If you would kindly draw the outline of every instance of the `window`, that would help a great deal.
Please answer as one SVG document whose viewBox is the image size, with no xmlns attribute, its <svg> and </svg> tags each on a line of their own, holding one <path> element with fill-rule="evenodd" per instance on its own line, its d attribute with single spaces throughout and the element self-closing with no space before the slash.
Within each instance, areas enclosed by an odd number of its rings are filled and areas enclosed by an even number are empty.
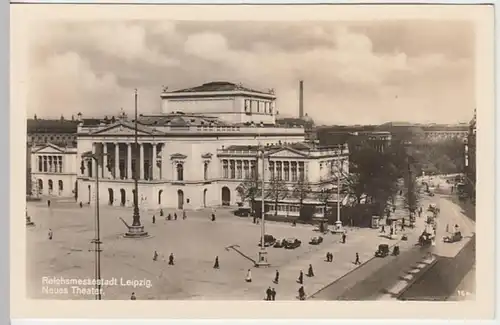
<svg viewBox="0 0 500 325">
<path fill-rule="evenodd" d="M 62 173 L 63 172 L 62 167 L 62 156 L 57 157 L 59 158 L 59 173 Z"/>
<path fill-rule="evenodd" d="M 38 171 L 41 172 L 42 172 L 43 168 L 43 161 L 41 156 L 38 156 Z"/>
<path fill-rule="evenodd" d="M 244 177 L 245 179 L 249 179 L 250 175 L 249 168 L 249 161 L 245 161 L 243 162 L 244 170 Z"/>
<path fill-rule="evenodd" d="M 290 172 L 289 170 L 290 166 L 289 162 L 284 162 L 284 179 L 285 181 L 289 181 L 290 179 Z"/>
<path fill-rule="evenodd" d="M 183 181 L 183 165 L 184 164 L 178 163 L 176 167 L 177 173 L 177 180 L 179 181 Z"/>
<path fill-rule="evenodd" d="M 282 162 L 278 162 L 276 163 L 277 169 L 277 179 L 281 180 L 283 179 L 282 176 L 283 176 L 282 173 Z"/>
<path fill-rule="evenodd" d="M 48 171 L 48 165 L 47 158 L 45 155 L 43 158 L 43 171 L 46 172 Z"/>
<path fill-rule="evenodd" d="M 229 175 L 228 170 L 228 162 L 227 160 L 223 160 L 223 178 L 227 179 Z"/>
<path fill-rule="evenodd" d="M 240 161 L 235 162 L 237 163 L 237 173 L 236 177 L 237 179 L 241 179 L 243 178 L 242 171 L 242 161 L 238 160 Z"/>
<path fill-rule="evenodd" d="M 251 161 L 250 173 L 250 177 L 253 179 L 257 178 L 256 163 L 256 161 Z"/>
<path fill-rule="evenodd" d="M 60 180 L 58 182 L 59 191 L 62 192 L 64 188 L 63 187 L 63 182 L 64 181 Z"/>
<path fill-rule="evenodd" d="M 297 162 L 292 162 L 291 165 L 292 181 L 297 181 Z"/>
<path fill-rule="evenodd" d="M 208 162 L 205 162 L 204 165 L 204 180 L 208 180 Z"/>
<path fill-rule="evenodd" d="M 300 180 L 304 180 L 304 162 L 299 162 L 299 178 Z"/>
<path fill-rule="evenodd" d="M 230 160 L 230 177 L 231 179 L 235 179 L 236 178 L 235 175 L 236 177 L 235 168 L 235 162 L 234 160 Z"/>
<path fill-rule="evenodd" d="M 250 102 L 249 100 L 245 100 L 245 108 L 244 106 L 245 112 L 249 112 L 250 110 Z"/>
<path fill-rule="evenodd" d="M 269 162 L 269 165 L 270 177 L 272 180 L 275 176 L 275 166 L 274 162 Z"/>
</svg>

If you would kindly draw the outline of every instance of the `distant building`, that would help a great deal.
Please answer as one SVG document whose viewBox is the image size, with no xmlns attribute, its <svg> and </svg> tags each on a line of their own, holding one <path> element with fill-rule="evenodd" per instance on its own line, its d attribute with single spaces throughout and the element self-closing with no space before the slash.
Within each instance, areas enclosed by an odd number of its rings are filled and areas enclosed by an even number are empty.
<svg viewBox="0 0 500 325">
<path fill-rule="evenodd" d="M 333 126 L 331 127 L 323 127 L 317 129 L 317 136 L 319 144 L 329 146 L 344 143 L 348 143 L 350 150 L 353 151 L 357 150 L 365 146 L 369 146 L 380 152 L 384 152 L 391 144 L 392 136 L 390 132 L 386 131 L 377 131 L 375 126 Z"/>
<path fill-rule="evenodd" d="M 74 147 L 64 147 L 49 143 L 47 144 L 32 147 L 30 157 L 32 169 L 31 172 L 32 182 L 31 195 L 36 196 L 75 197 L 77 193 L 76 179 L 77 175 L 76 170 L 77 168 L 76 163 L 77 149 Z"/>
<path fill-rule="evenodd" d="M 467 190 L 471 199 L 475 202 L 475 197 L 476 193 L 475 189 L 476 183 L 476 126 L 477 122 L 476 117 L 476 111 L 474 111 L 474 115 L 472 119 L 469 124 L 469 128 L 467 136 L 465 143 L 465 170 Z"/>
</svg>

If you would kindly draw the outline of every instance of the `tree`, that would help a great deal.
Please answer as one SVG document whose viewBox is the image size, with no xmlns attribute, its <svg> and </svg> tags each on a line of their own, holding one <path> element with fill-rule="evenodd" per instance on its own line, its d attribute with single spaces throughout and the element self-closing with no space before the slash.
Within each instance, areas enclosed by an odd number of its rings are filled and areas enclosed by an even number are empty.
<svg viewBox="0 0 500 325">
<path fill-rule="evenodd" d="M 299 200 L 299 210 L 302 209 L 303 203 L 303 202 L 308 196 L 311 192 L 311 186 L 308 180 L 306 179 L 299 179 L 294 185 L 292 191 L 292 193 L 293 197 Z"/>
<path fill-rule="evenodd" d="M 333 193 L 333 189 L 331 188 L 323 188 L 318 192 L 316 193 L 316 197 L 319 201 L 323 203 L 324 207 L 324 216 L 326 219 L 327 215 L 328 204 L 331 198 Z"/>
<path fill-rule="evenodd" d="M 267 191 L 267 195 L 271 197 L 274 202 L 275 208 L 275 215 L 277 214 L 278 206 L 278 202 L 286 197 L 288 193 L 288 186 L 287 186 L 285 181 L 277 177 L 272 177 L 269 183 Z"/>
<path fill-rule="evenodd" d="M 259 195 L 261 191 L 260 188 L 261 188 L 259 180 L 256 178 L 252 179 L 248 179 L 242 182 L 236 189 L 236 190 L 242 201 L 243 202 L 249 200 L 251 204 L 250 203 L 251 207 L 252 211 L 253 211 L 255 202 L 255 198 Z"/>
</svg>

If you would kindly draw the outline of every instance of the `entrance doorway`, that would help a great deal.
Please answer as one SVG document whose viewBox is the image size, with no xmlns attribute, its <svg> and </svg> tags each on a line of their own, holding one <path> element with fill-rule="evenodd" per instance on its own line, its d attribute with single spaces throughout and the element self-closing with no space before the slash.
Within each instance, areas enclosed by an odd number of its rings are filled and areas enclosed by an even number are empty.
<svg viewBox="0 0 500 325">
<path fill-rule="evenodd" d="M 124 189 L 120 189 L 121 199 L 120 204 L 121 206 L 125 206 L 126 200 L 126 191 Z"/>
<path fill-rule="evenodd" d="M 108 194 L 109 198 L 108 203 L 109 205 L 113 205 L 114 199 L 114 194 L 113 189 L 109 188 L 108 190 Z"/>
<path fill-rule="evenodd" d="M 183 209 L 184 201 L 184 194 L 182 190 L 178 190 L 177 192 L 178 198 L 178 209 L 182 210 Z"/>
<path fill-rule="evenodd" d="M 205 207 L 207 206 L 206 201 L 207 203 L 206 199 L 207 193 L 207 189 L 204 189 L 203 194 L 203 206 Z"/>
<path fill-rule="evenodd" d="M 158 193 L 158 205 L 161 205 L 161 201 L 163 190 L 160 190 Z"/>
<path fill-rule="evenodd" d="M 231 195 L 230 191 L 228 187 L 224 186 L 222 189 L 222 205 L 224 206 L 228 206 L 230 205 Z"/>
</svg>

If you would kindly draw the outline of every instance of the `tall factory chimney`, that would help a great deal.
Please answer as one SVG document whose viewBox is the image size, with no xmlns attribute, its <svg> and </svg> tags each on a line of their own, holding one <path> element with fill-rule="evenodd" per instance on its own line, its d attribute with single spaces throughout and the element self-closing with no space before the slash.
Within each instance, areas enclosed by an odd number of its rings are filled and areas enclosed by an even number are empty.
<svg viewBox="0 0 500 325">
<path fill-rule="evenodd" d="M 304 84 L 303 80 L 300 80 L 299 83 L 299 118 L 301 118 L 301 120 L 304 116 L 304 107 L 303 88 Z"/>
</svg>

